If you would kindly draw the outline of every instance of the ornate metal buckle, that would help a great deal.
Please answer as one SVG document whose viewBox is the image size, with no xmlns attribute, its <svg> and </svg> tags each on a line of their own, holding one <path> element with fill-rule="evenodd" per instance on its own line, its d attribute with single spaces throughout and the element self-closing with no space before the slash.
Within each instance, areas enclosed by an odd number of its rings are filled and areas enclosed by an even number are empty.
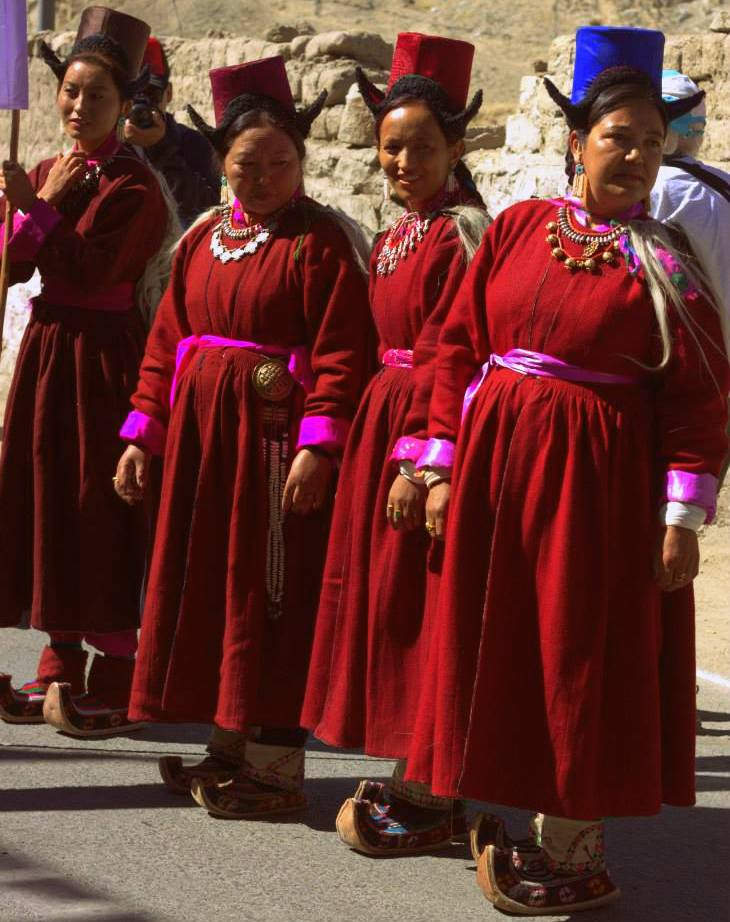
<svg viewBox="0 0 730 922">
<path fill-rule="evenodd" d="M 265 359 L 257 364 L 252 371 L 251 376 L 253 386 L 257 393 L 265 400 L 273 402 L 280 402 L 288 398 L 294 387 L 294 380 L 291 375 L 286 364 L 282 361 L 277 359 Z"/>
</svg>

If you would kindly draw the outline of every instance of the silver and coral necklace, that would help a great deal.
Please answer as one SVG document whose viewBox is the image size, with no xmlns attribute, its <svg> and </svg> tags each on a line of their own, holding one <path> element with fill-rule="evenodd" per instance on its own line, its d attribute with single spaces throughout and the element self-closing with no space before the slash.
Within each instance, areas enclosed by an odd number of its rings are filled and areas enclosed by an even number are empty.
<svg viewBox="0 0 730 922">
<path fill-rule="evenodd" d="M 401 261 L 406 259 L 410 253 L 416 250 L 431 226 L 431 218 L 422 216 L 419 212 L 408 212 L 400 217 L 388 230 L 383 244 L 378 255 L 376 266 L 377 276 L 386 276 L 393 273 Z"/>
<path fill-rule="evenodd" d="M 224 264 L 230 261 L 237 261 L 248 255 L 253 254 L 269 240 L 276 226 L 276 220 L 269 221 L 267 224 L 259 223 L 242 228 L 234 228 L 231 223 L 231 206 L 226 206 L 223 211 L 221 220 L 212 233 L 210 248 L 213 256 Z M 235 248 L 230 248 L 223 243 L 223 236 L 243 243 Z"/>
</svg>

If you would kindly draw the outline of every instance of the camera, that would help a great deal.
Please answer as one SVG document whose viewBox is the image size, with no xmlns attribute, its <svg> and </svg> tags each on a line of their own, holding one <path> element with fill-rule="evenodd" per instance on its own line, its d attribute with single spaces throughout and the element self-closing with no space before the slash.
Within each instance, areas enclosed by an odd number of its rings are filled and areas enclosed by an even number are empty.
<svg viewBox="0 0 730 922">
<path fill-rule="evenodd" d="M 133 97 L 132 104 L 128 117 L 130 122 L 138 128 L 143 129 L 148 129 L 154 126 L 153 110 L 157 109 L 161 100 L 161 94 L 156 88 L 148 87 L 147 90 L 138 94 Z"/>
</svg>

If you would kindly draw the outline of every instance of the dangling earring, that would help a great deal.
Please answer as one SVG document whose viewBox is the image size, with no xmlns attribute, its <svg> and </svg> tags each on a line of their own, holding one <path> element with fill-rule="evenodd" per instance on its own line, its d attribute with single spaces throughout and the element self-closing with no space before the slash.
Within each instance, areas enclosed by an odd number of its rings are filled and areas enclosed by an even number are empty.
<svg viewBox="0 0 730 922">
<path fill-rule="evenodd" d="M 584 197 L 586 189 L 586 180 L 585 169 L 581 161 L 577 161 L 575 164 L 575 169 L 572 184 L 572 193 L 574 197 L 582 201 Z"/>
<path fill-rule="evenodd" d="M 230 189 L 224 172 L 221 176 L 220 204 L 227 207 L 232 205 L 232 198 L 230 193 Z"/>
<path fill-rule="evenodd" d="M 116 129 L 116 135 L 117 139 L 120 143 L 124 143 L 126 139 L 125 140 L 124 128 L 126 121 L 126 116 L 120 115 L 117 122 Z"/>
<path fill-rule="evenodd" d="M 386 205 L 390 202 L 391 194 L 391 188 L 387 176 L 384 175 L 383 180 L 383 204 Z"/>
<path fill-rule="evenodd" d="M 458 191 L 459 186 L 455 174 L 454 168 L 452 168 L 449 173 L 446 184 L 445 189 L 446 193 L 450 196 L 454 194 Z"/>
</svg>

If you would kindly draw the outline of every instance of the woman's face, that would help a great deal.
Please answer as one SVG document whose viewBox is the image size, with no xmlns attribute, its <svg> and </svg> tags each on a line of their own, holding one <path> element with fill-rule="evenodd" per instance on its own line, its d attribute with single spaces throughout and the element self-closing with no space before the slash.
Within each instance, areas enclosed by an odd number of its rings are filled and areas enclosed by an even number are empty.
<svg viewBox="0 0 730 922">
<path fill-rule="evenodd" d="M 255 220 L 267 217 L 281 208 L 289 202 L 302 182 L 302 164 L 295 144 L 286 132 L 272 125 L 264 124 L 247 128 L 237 135 L 224 159 L 224 171 L 229 185 L 248 217 Z"/>
<path fill-rule="evenodd" d="M 57 102 L 64 130 L 78 145 L 80 149 L 90 152 L 103 143 L 115 128 L 125 105 L 109 72 L 102 66 L 85 62 L 77 61 L 69 66 L 59 87 Z"/>
<path fill-rule="evenodd" d="M 570 134 L 570 143 L 574 158 L 583 162 L 587 181 L 587 189 L 584 203 L 589 211 L 608 217 L 615 216 L 648 197 L 653 186 L 661 163 L 665 134 L 665 127 L 657 108 L 648 101 L 637 101 L 611 111 L 593 126 L 583 143 L 576 132 Z"/>
<path fill-rule="evenodd" d="M 402 204 L 412 210 L 416 210 L 435 196 L 444 187 L 450 171 L 457 163 L 464 150 L 464 144 L 462 140 L 449 144 L 435 117 L 425 103 L 414 101 L 392 110 L 383 118 L 380 128 L 378 147 L 379 160 L 394 193 Z"/>
</svg>

